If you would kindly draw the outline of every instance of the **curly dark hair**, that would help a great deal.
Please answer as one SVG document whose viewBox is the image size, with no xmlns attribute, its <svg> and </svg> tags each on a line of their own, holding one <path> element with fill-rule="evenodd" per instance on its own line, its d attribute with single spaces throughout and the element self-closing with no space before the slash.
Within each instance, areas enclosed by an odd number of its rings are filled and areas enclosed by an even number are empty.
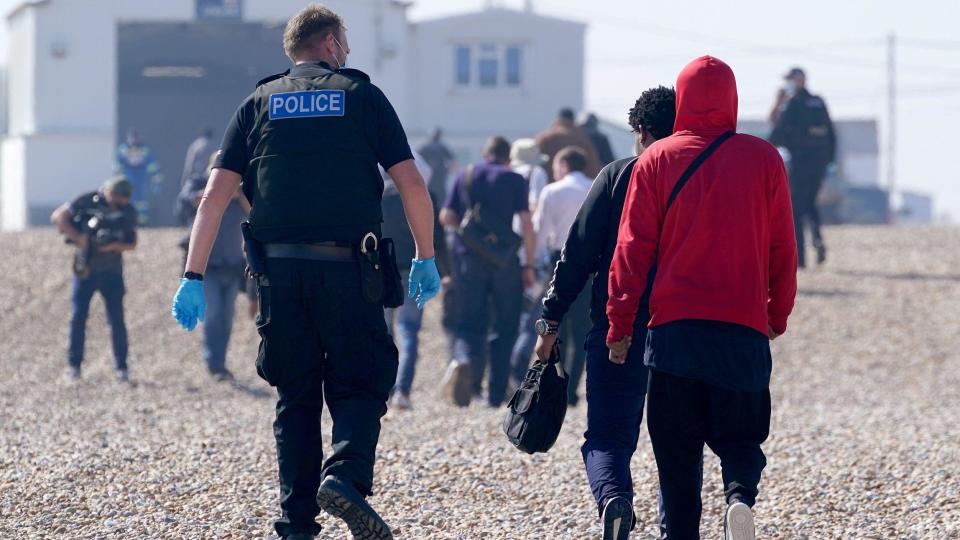
<svg viewBox="0 0 960 540">
<path fill-rule="evenodd" d="M 628 123 L 634 132 L 639 133 L 642 125 L 652 136 L 658 139 L 672 135 L 676 112 L 676 94 L 674 89 L 659 86 L 644 91 L 633 107 L 629 110 Z"/>
</svg>

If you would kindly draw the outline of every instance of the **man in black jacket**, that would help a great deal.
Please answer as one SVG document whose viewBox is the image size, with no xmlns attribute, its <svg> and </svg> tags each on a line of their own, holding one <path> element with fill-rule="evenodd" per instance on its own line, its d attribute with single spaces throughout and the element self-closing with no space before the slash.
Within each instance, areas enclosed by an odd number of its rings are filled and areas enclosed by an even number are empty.
<svg viewBox="0 0 960 540">
<path fill-rule="evenodd" d="M 813 245 L 816 250 L 818 264 L 822 264 L 827 256 L 820 229 L 820 216 L 816 201 L 829 164 L 835 160 L 836 146 L 835 130 L 824 101 L 820 96 L 811 94 L 805 87 L 805 72 L 799 68 L 792 68 L 785 77 L 785 87 L 779 91 L 776 105 L 771 115 L 771 120 L 774 124 L 769 140 L 775 146 L 785 147 L 790 153 L 788 176 L 791 188 L 798 253 L 798 265 L 805 268 L 805 245 L 804 222 L 808 220 L 811 231 Z"/>
<path fill-rule="evenodd" d="M 632 509 L 633 491 L 630 462 L 638 441 L 647 385 L 647 370 L 643 361 L 643 347 L 632 347 L 625 363 L 620 365 L 609 362 L 605 340 L 608 324 L 605 312 L 607 297 L 607 277 L 617 239 L 618 229 L 628 186 L 636 157 L 612 162 L 599 173 L 572 226 L 545 300 L 536 352 L 540 358 L 547 358 L 556 340 L 555 329 L 592 275 L 593 281 L 590 313 L 593 325 L 585 341 L 587 372 L 586 392 L 588 424 L 582 451 L 588 478 L 603 522 L 604 540 L 626 540 L 635 520 Z M 629 123 L 636 134 L 638 154 L 657 140 L 672 134 L 675 115 L 675 92 L 662 86 L 644 92 L 629 113 Z M 642 298 L 633 336 L 634 343 L 645 342 L 649 288 Z"/>
<path fill-rule="evenodd" d="M 398 308 L 385 310 L 387 325 L 397 340 L 399 352 L 398 372 L 389 407 L 398 410 L 412 409 L 410 398 L 418 356 L 419 346 L 418 336 L 422 325 L 422 312 L 413 300 L 405 299 L 403 305 Z M 385 182 L 382 203 L 384 221 L 381 228 L 384 238 L 391 238 L 394 242 L 397 264 L 406 291 L 412 262 L 416 252 L 415 241 L 407 223 L 400 192 L 387 172 L 383 172 Z M 443 230 L 439 225 L 439 221 L 435 220 L 434 244 L 438 270 L 442 277 L 450 276 L 451 270 Z M 429 192 L 435 209 L 439 208 L 435 193 Z M 421 174 L 425 177 L 431 176 L 421 170 Z"/>
</svg>

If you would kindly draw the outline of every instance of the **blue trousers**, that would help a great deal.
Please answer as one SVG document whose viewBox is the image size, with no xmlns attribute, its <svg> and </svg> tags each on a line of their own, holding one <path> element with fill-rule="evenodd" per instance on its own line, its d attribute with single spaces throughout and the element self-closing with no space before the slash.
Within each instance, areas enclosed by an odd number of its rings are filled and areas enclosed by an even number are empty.
<svg viewBox="0 0 960 540">
<path fill-rule="evenodd" d="M 208 268 L 204 276 L 203 287 L 206 300 L 206 314 L 203 326 L 203 357 L 210 372 L 215 373 L 224 371 L 226 367 L 226 355 L 234 319 L 236 298 L 239 291 L 241 274 L 238 268 Z"/>
<path fill-rule="evenodd" d="M 82 279 L 76 276 L 73 277 L 71 298 L 72 304 L 68 359 L 69 365 L 79 368 L 83 361 L 85 342 L 85 333 L 90 303 L 95 292 L 99 291 L 104 300 L 108 322 L 111 328 L 112 344 L 116 368 L 127 370 L 128 338 L 124 319 L 123 300 L 125 289 L 122 273 L 117 272 L 95 272 Z"/>
<path fill-rule="evenodd" d="M 510 377 L 514 384 L 519 386 L 522 382 L 530 365 L 536 344 L 537 337 L 535 329 L 535 322 L 539 319 L 543 309 L 542 302 L 535 302 L 526 310 L 522 311 L 519 321 L 518 336 L 511 353 L 511 360 Z"/>
<path fill-rule="evenodd" d="M 633 502 L 633 485 L 630 467 L 630 462 L 638 443 L 648 379 L 648 371 L 643 358 L 646 329 L 642 325 L 634 331 L 633 343 L 625 363 L 620 365 L 609 362 L 609 351 L 605 343 L 607 328 L 595 326 L 587 335 L 585 342 L 586 366 L 587 429 L 581 450 L 590 486 L 601 514 L 606 501 L 618 496 Z"/>
<path fill-rule="evenodd" d="M 415 374 L 419 342 L 418 335 L 422 325 L 422 312 L 411 299 L 405 299 L 404 304 L 398 308 L 384 310 L 388 329 L 396 326 L 393 333 L 396 338 L 399 351 L 399 366 L 395 385 L 393 390 L 401 392 L 406 395 L 410 394 Z M 406 291 L 410 272 L 404 271 L 401 277 Z"/>
<path fill-rule="evenodd" d="M 522 282 L 519 262 L 515 261 L 502 268 L 497 268 L 467 252 L 456 258 L 455 273 L 457 296 L 457 316 L 453 352 L 454 359 L 459 362 L 467 361 L 472 365 L 474 394 L 480 395 L 485 372 L 489 364 L 488 404 L 496 408 L 503 403 L 510 370 L 511 351 L 516 340 L 522 303 Z"/>
</svg>

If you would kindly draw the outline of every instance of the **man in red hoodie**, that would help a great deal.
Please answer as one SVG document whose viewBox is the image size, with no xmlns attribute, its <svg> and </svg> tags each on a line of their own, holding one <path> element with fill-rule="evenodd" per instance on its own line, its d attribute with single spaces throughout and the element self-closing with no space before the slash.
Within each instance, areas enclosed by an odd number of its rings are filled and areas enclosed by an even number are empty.
<svg viewBox="0 0 960 540">
<path fill-rule="evenodd" d="M 784 333 L 795 298 L 797 257 L 789 188 L 783 162 L 775 148 L 758 138 L 736 133 L 737 109 L 736 82 L 732 70 L 720 60 L 706 55 L 686 65 L 677 80 L 677 113 L 674 135 L 657 142 L 643 154 L 635 166 L 627 196 L 610 273 L 607 312 L 610 323 L 607 339 L 612 363 L 624 363 L 639 302 L 650 271 L 657 266 L 650 302 L 650 329 L 647 335 L 645 362 L 651 369 L 648 396 L 648 428 L 659 471 L 668 540 L 699 539 L 701 459 L 705 443 L 720 457 L 727 505 L 726 540 L 753 540 L 754 532 L 752 510 L 765 458 L 760 445 L 768 436 L 770 415 L 769 379 L 772 366 L 769 341 Z M 682 184 L 678 180 L 711 145 L 714 149 Z"/>
</svg>

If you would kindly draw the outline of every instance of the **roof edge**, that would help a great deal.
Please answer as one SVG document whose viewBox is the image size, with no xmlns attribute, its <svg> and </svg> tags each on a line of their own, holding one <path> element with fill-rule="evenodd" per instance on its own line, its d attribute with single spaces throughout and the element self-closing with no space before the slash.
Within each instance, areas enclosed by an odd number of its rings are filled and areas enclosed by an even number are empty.
<svg viewBox="0 0 960 540">
<path fill-rule="evenodd" d="M 42 6 L 51 2 L 51 0 L 22 0 L 7 12 L 4 17 L 6 20 L 10 20 L 29 8 Z"/>
<path fill-rule="evenodd" d="M 437 23 L 459 18 L 463 18 L 497 12 L 514 16 L 521 16 L 542 19 L 548 21 L 561 23 L 582 28 L 586 28 L 588 24 L 578 20 L 566 19 L 536 12 L 514 9 L 503 7 L 492 7 L 484 9 L 459 13 L 413 21 L 411 22 L 416 25 Z"/>
</svg>

